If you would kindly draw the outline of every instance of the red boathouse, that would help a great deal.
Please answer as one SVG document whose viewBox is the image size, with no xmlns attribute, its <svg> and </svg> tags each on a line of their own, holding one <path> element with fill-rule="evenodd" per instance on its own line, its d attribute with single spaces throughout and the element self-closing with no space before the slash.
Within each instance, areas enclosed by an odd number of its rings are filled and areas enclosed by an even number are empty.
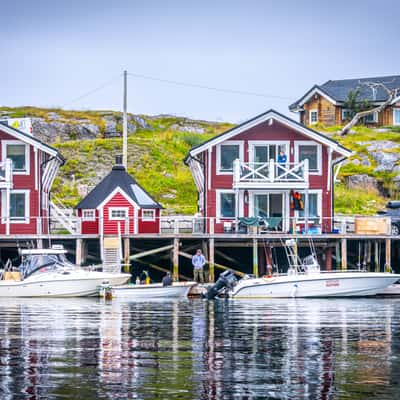
<svg viewBox="0 0 400 400">
<path fill-rule="evenodd" d="M 120 157 L 117 157 L 117 162 L 108 175 L 76 206 L 81 223 L 81 233 L 86 234 L 113 235 L 147 233 L 160 233 L 160 214 L 162 206 L 157 202 L 136 182 L 134 178 L 127 173 L 125 168 L 122 164 Z"/>
<path fill-rule="evenodd" d="M 0 149 L 1 153 L 0 160 L 0 199 L 1 203 L 0 212 L 0 234 L 23 234 L 27 235 L 34 234 L 47 234 L 49 230 L 49 208 L 50 204 L 49 197 L 52 184 L 59 168 L 65 161 L 58 150 L 47 145 L 36 138 L 30 133 L 26 133 L 8 125 L 7 120 L 0 121 Z"/>
<path fill-rule="evenodd" d="M 333 187 L 335 173 L 340 164 L 352 152 L 335 141 L 273 110 L 270 110 L 237 126 L 191 149 L 184 162 L 190 167 L 199 193 L 199 212 L 207 219 L 206 231 L 218 233 L 238 230 L 241 223 L 250 223 L 262 219 L 267 230 L 286 232 L 292 231 L 295 223 L 296 230 L 304 230 L 304 227 L 313 227 L 323 232 L 331 232 L 333 211 Z"/>
</svg>

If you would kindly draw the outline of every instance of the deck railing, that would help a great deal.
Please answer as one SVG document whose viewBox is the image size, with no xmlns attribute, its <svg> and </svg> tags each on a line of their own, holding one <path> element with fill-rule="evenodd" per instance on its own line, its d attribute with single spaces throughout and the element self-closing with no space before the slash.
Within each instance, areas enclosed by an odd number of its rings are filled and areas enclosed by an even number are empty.
<svg viewBox="0 0 400 400">
<path fill-rule="evenodd" d="M 205 233 L 214 234 L 246 234 L 250 235 L 257 234 L 275 234 L 280 235 L 289 233 L 318 235 L 323 234 L 354 234 L 377 235 L 391 235 L 391 217 L 373 216 L 337 216 L 333 218 L 309 217 L 306 225 L 304 218 L 289 218 L 276 222 L 277 217 L 265 218 L 260 217 L 253 225 L 246 225 L 244 219 L 240 218 L 237 225 L 235 218 L 217 218 L 213 217 L 205 218 L 201 216 L 181 216 L 161 216 L 159 220 L 160 230 L 155 233 L 161 236 L 180 235 L 201 235 Z M 27 236 L 30 230 L 35 230 L 38 234 L 42 228 L 48 226 L 49 219 L 45 217 L 35 217 L 24 218 L 24 230 Z M 71 222 L 74 226 L 71 232 L 61 225 L 59 229 L 52 229 L 51 233 L 65 235 L 79 235 L 85 232 L 84 228 L 85 220 L 76 216 Z M 140 218 L 129 218 L 120 221 L 119 233 L 115 234 L 126 235 L 133 231 L 129 228 L 145 221 Z M 2 217 L 0 221 L 0 233 L 8 221 L 10 225 L 10 234 L 12 235 L 19 230 L 21 219 L 17 219 Z M 99 226 L 101 226 L 102 219 L 98 219 Z M 45 229 L 42 234 L 47 234 Z M 94 230 L 92 235 L 97 235 Z M 91 224 L 97 221 L 90 221 Z"/>
<path fill-rule="evenodd" d="M 282 163 L 277 162 L 273 159 L 267 162 L 244 162 L 238 159 L 236 159 L 233 164 L 234 177 L 233 178 L 233 188 L 265 188 L 277 186 L 280 187 L 294 187 L 297 189 L 308 187 L 309 177 L 309 166 L 308 159 L 295 163 L 286 162 Z"/>
</svg>

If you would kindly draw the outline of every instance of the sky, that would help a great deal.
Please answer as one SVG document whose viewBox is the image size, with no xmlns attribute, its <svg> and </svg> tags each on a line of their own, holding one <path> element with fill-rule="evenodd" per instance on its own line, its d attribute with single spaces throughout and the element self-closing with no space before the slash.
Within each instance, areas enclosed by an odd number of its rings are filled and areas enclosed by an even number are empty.
<svg viewBox="0 0 400 400">
<path fill-rule="evenodd" d="M 338 79 L 400 74 L 399 18 L 400 4 L 398 0 L 344 0 L 329 1 L 215 0 L 211 1 L 147 0 L 1 0 L 0 49 L 2 56 L 0 64 L 1 87 L 0 105 L 9 106 L 27 105 L 73 109 L 122 109 L 122 71 L 131 73 L 128 78 L 128 112 L 148 114 L 169 114 L 209 120 L 241 122 L 271 108 L 296 118 L 287 107 L 315 84 L 321 84 L 330 79 Z M 159 80 L 173 81 L 229 90 L 225 92 L 168 83 Z M 155 78 L 151 80 L 139 76 Z"/>
</svg>

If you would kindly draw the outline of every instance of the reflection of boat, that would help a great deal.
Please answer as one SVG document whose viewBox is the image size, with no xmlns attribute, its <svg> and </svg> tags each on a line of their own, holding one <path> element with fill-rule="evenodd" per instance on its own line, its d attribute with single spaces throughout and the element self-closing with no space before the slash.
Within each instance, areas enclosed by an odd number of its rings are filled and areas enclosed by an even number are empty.
<svg viewBox="0 0 400 400">
<path fill-rule="evenodd" d="M 109 273 L 81 268 L 70 263 L 66 258 L 66 250 L 59 247 L 49 249 L 43 249 L 21 250 L 22 262 L 17 271 L 7 271 L 3 272 L 3 278 L 0 282 L 0 297 L 75 297 L 95 295 L 100 285 L 106 282 L 110 284 L 120 285 L 125 283 L 130 279 L 131 275 L 122 273 Z"/>
<path fill-rule="evenodd" d="M 190 282 L 175 282 L 170 286 L 163 286 L 162 283 L 128 285 L 114 286 L 105 284 L 100 287 L 100 296 L 105 297 L 135 299 L 143 299 L 172 298 L 182 298 L 187 296 L 192 287 L 198 283 L 189 281 Z"/>
<path fill-rule="evenodd" d="M 224 291 L 229 297 L 240 298 L 278 298 L 301 297 L 335 297 L 368 296 L 375 295 L 400 279 L 400 275 L 391 273 L 353 271 L 341 272 L 321 272 L 316 257 L 312 254 L 299 263 L 295 243 L 291 242 L 290 245 L 294 247 L 294 251 L 289 250 L 288 259 L 293 261 L 290 266 L 287 274 L 281 274 L 265 276 L 261 278 L 246 276 L 237 282 L 232 272 L 227 271 L 222 274 L 216 284 L 208 289 L 208 298 L 213 298 Z"/>
</svg>

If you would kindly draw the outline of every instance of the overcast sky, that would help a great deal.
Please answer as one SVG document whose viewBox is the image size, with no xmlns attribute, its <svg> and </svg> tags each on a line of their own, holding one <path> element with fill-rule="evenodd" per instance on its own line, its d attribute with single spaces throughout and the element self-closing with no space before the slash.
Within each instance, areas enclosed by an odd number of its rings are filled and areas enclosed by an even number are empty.
<svg viewBox="0 0 400 400">
<path fill-rule="evenodd" d="M 205 119 L 240 122 L 272 107 L 293 117 L 287 107 L 314 84 L 337 79 L 400 74 L 400 22 L 400 2 L 396 0 L 337 0 L 333 2 L 318 1 L 222 0 L 183 1 L 129 0 L 2 0 L 0 38 L 2 59 L 0 63 L 1 88 L 0 105 L 61 106 L 78 109 L 122 109 L 122 71 L 126 69 L 135 74 L 211 87 L 263 94 L 259 96 L 219 92 L 130 77 L 128 85 L 129 111 L 136 113 L 155 114 L 167 113 Z M 106 87 L 87 96 L 79 97 L 109 82 Z"/>
</svg>

